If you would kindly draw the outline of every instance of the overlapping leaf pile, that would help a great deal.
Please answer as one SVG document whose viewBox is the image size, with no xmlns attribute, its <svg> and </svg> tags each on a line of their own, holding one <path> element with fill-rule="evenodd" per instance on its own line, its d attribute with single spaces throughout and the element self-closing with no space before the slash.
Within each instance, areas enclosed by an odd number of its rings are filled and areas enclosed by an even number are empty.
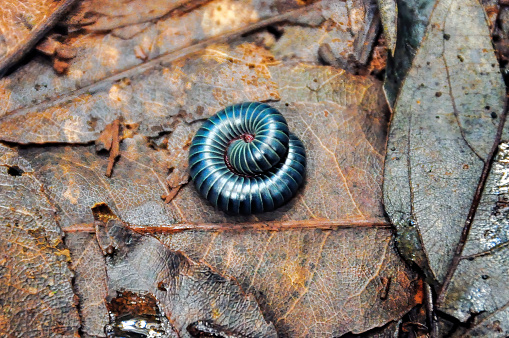
<svg viewBox="0 0 509 338">
<path fill-rule="evenodd" d="M 408 311 L 422 313 L 423 291 L 420 277 L 397 255 L 395 240 L 406 259 L 416 264 L 438 293 L 438 309 L 464 322 L 484 311 L 467 334 L 478 335 L 507 331 L 507 221 L 506 142 L 500 143 L 500 151 L 488 177 L 494 142 L 497 146 L 504 117 L 504 90 L 483 10 L 475 1 L 420 1 L 413 7 L 398 0 L 400 23 L 416 28 L 399 35 L 394 58 L 389 58 L 388 79 L 385 85 L 391 103 L 396 97 L 387 153 L 385 149 L 389 116 L 381 81 L 367 73 L 375 66 L 365 67 L 381 22 L 371 1 L 346 2 L 256 1 L 132 1 L 129 7 L 118 1 L 82 0 L 60 23 L 70 32 L 62 42 L 77 52 L 64 75 L 55 74 L 46 57 L 38 54 L 0 81 L 0 140 L 10 145 L 0 152 L 6 193 L 1 202 L 5 246 L 14 248 L 5 255 L 0 293 L 5 295 L 0 331 L 14 335 L 72 335 L 80 329 L 81 334 L 102 337 L 114 318 L 107 308 L 126 291 L 153 298 L 169 321 L 168 336 L 192 337 L 199 330 L 232 336 L 340 336 L 349 332 L 360 334 L 373 329 L 381 334 L 393 334 L 405 326 Z M 279 109 L 307 148 L 308 164 L 305 186 L 289 204 L 274 212 L 248 217 L 230 217 L 214 209 L 188 184 L 187 161 L 189 142 L 202 121 L 227 105 L 246 101 L 264 101 Z M 30 301 L 42 314 L 16 308 L 20 296 Z M 20 269 L 35 277 L 12 279 L 12 272 Z M 50 263 L 43 266 L 30 261 L 35 253 Z M 106 141 L 120 141 L 118 160 L 113 149 Z M 398 231 L 395 238 L 381 200 Z M 27 297 L 12 292 L 12 286 L 27 293 Z M 74 291 L 79 305 L 71 302 Z M 60 230 L 66 233 L 64 247 Z M 65 313 L 65 322 L 55 319 Z M 110 178 L 104 175 L 113 166 Z"/>
</svg>

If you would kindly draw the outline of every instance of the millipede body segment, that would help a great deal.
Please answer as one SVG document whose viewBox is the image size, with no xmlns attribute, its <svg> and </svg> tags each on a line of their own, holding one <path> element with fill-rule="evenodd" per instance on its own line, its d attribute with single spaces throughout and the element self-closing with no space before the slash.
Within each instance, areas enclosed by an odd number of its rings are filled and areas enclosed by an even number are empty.
<svg viewBox="0 0 509 338">
<path fill-rule="evenodd" d="M 189 161 L 190 173 L 197 189 L 204 197 L 216 207 L 230 214 L 250 214 L 271 211 L 281 206 L 290 200 L 304 181 L 306 158 L 304 145 L 296 136 L 289 131 L 286 120 L 280 112 L 267 104 L 252 102 L 248 102 L 227 107 L 220 111 L 205 122 L 195 135 L 190 148 Z"/>
</svg>

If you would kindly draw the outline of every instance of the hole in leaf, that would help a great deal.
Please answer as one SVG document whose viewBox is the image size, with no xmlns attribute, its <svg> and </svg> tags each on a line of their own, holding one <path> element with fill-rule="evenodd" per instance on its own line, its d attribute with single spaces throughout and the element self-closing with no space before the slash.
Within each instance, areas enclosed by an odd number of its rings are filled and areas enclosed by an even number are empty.
<svg viewBox="0 0 509 338">
<path fill-rule="evenodd" d="M 21 175 L 25 172 L 22 169 L 17 166 L 9 166 L 7 172 L 10 176 L 23 176 Z"/>
</svg>

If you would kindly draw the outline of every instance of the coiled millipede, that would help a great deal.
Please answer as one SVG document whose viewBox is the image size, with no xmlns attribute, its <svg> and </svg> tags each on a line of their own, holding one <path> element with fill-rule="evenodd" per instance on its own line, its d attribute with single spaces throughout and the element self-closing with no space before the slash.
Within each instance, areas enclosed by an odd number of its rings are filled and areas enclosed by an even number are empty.
<svg viewBox="0 0 509 338">
<path fill-rule="evenodd" d="M 285 119 L 279 111 L 267 104 L 252 102 L 247 102 L 225 108 L 207 120 L 196 133 L 191 144 L 189 158 L 190 173 L 197 189 L 205 198 L 217 208 L 231 214 L 250 214 L 271 211 L 281 206 L 290 200 L 304 181 L 306 158 L 304 145 L 294 134 L 290 133 Z"/>
</svg>

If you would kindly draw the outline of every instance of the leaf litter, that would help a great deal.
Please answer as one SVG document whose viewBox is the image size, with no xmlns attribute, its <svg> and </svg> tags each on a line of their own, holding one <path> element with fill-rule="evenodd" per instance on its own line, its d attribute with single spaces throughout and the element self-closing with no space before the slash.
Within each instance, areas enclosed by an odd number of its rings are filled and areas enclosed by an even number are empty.
<svg viewBox="0 0 509 338">
<path fill-rule="evenodd" d="M 19 148 L 25 158 L 30 158 L 37 178 L 41 180 L 69 238 L 67 246 L 89 243 L 86 255 L 71 247 L 71 251 L 93 266 L 99 285 L 104 285 L 104 266 L 91 233 L 95 232 L 90 207 L 104 201 L 133 229 L 142 233 L 154 233 L 172 250 L 182 250 L 192 258 L 205 260 L 221 274 L 235 276 L 242 288 L 254 295 L 265 318 L 273 322 L 280 335 L 340 335 L 348 332 L 361 333 L 399 319 L 422 300 L 419 277 L 400 260 L 393 248 L 393 238 L 381 204 L 381 188 L 387 113 L 380 82 L 371 77 L 354 76 L 336 68 L 319 66 L 320 60 L 308 57 L 318 54 L 319 46 L 284 47 L 278 42 L 271 48 L 275 55 L 251 43 L 217 43 L 216 36 L 225 41 L 239 40 L 242 32 L 288 20 L 330 38 L 337 31 L 327 32 L 333 23 L 348 14 L 344 7 L 325 2 L 312 5 L 294 4 L 289 6 L 249 3 L 231 32 L 223 22 L 211 20 L 222 10 L 239 11 L 233 4 L 213 1 L 181 12 L 171 5 L 149 20 L 133 23 L 127 12 L 125 22 L 110 21 L 104 32 L 94 35 L 71 33 L 67 42 L 79 51 L 64 77 L 55 76 L 39 57 L 2 80 L 0 87 L 6 103 L 0 123 L 5 132 L 1 136 L 4 141 L 29 145 Z M 269 101 L 282 111 L 303 139 L 316 160 L 310 167 L 308 183 L 296 200 L 279 212 L 250 219 L 230 219 L 214 210 L 197 197 L 186 176 L 186 143 L 203 120 L 227 104 L 248 100 Z M 83 328 L 98 335 L 106 320 L 104 296 L 86 277 L 87 266 L 83 263 L 75 265 L 77 275 L 75 289 L 80 299 Z M 117 154 L 110 150 L 111 159 L 92 145 L 114 120 L 118 121 L 120 133 L 104 133 L 109 141 L 118 134 L 119 155 L 111 178 L 103 177 L 108 165 Z M 215 231 L 178 232 L 178 226 L 197 227 L 213 224 Z M 195 321 L 192 327 L 230 330 L 216 323 Z M 101 19 L 93 18 L 92 22 L 82 23 L 78 20 L 68 24 L 92 30 Z M 292 232 L 274 232 L 263 230 L 264 224 L 275 227 L 284 223 Z M 355 36 L 350 36 L 343 55 L 355 55 Z M 227 229 L 240 221 L 253 229 L 236 233 Z M 160 247 L 151 236 L 142 236 L 139 240 Z M 320 15 L 300 18 L 307 8 Z M 20 83 L 26 83 L 26 91 L 12 90 Z M 361 32 L 366 21 L 361 20 L 355 32 Z M 58 143 L 32 148 L 35 143 Z M 208 30 L 195 29 L 197 21 Z M 258 242 L 266 245 L 264 249 L 256 248 Z M 368 251 L 367 242 L 375 244 Z"/>
</svg>

